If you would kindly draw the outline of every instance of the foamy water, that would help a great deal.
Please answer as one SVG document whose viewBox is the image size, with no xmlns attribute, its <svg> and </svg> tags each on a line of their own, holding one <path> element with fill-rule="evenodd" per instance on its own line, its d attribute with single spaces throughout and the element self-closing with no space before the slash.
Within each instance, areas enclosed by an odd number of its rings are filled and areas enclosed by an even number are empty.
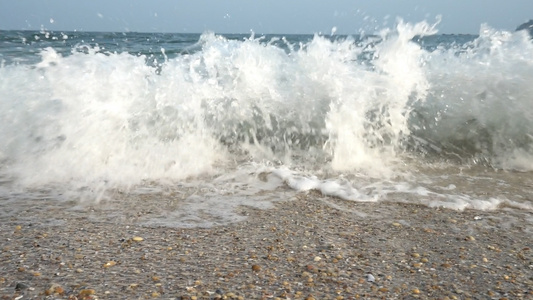
<svg viewBox="0 0 533 300">
<path fill-rule="evenodd" d="M 298 192 L 316 190 L 326 195 L 359 202 L 403 202 L 458 209 L 488 210 L 506 208 L 531 211 L 533 195 L 533 44 L 525 32 L 501 32 L 482 25 L 479 36 L 439 36 L 435 25 L 426 23 L 408 24 L 399 21 L 397 26 L 367 37 L 304 36 L 270 37 L 222 36 L 211 33 L 175 38 L 147 34 L 121 35 L 57 33 L 2 32 L 3 39 L 0 51 L 0 128 L 1 194 L 4 199 L 53 198 L 89 203 L 124 201 L 121 194 L 145 195 L 148 191 L 169 191 L 164 199 L 180 198 L 181 204 L 151 220 L 146 224 L 195 224 L 207 218 L 186 212 L 202 211 L 228 221 L 240 219 L 232 212 L 239 204 L 266 208 L 279 198 L 289 199 Z"/>
</svg>

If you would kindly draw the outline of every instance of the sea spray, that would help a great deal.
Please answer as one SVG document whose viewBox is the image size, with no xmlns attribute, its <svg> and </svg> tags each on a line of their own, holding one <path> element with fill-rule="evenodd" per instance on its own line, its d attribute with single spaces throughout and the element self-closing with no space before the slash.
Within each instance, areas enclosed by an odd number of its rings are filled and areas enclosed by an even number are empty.
<svg viewBox="0 0 533 300">
<path fill-rule="evenodd" d="M 370 61 L 371 69 L 364 64 L 345 64 L 352 67 L 346 78 L 339 79 L 336 74 L 328 82 L 340 82 L 344 84 L 333 98 L 331 111 L 328 116 L 328 129 L 333 156 L 332 167 L 340 171 L 350 171 L 359 170 L 378 177 L 392 175 L 391 164 L 398 158 L 397 153 L 404 151 L 404 139 L 409 136 L 410 130 L 408 122 L 411 106 L 415 101 L 424 101 L 430 85 L 425 76 L 422 64 L 425 52 L 420 46 L 411 40 L 416 36 L 430 35 L 436 32 L 433 27 L 424 22 L 414 25 L 406 24 L 400 21 L 395 31 L 391 32 L 386 31 L 382 32 L 381 41 L 373 46 L 373 56 Z M 369 47 L 363 43 L 362 46 Z"/>
<path fill-rule="evenodd" d="M 531 41 L 522 33 L 499 32 L 483 26 L 479 37 L 435 35 L 435 26 L 426 22 L 411 24 L 399 21 L 396 27 L 372 36 L 225 37 L 208 32 L 193 40 L 189 37 L 171 37 L 165 46 L 154 45 L 141 49 L 147 39 L 143 34 L 82 34 L 86 40 L 104 39 L 96 45 L 69 32 L 67 40 L 42 40 L 20 39 L 28 49 L 18 61 L 7 56 L 0 70 L 0 117 L 4 125 L 0 129 L 1 188 L 3 196 L 55 193 L 71 199 L 111 199 L 124 191 L 138 191 L 149 185 L 155 189 L 201 187 L 199 193 L 210 199 L 222 199 L 218 195 L 261 195 L 286 185 L 297 191 L 318 190 L 325 194 L 353 201 L 402 201 L 462 209 L 468 208 L 491 209 L 504 205 L 526 208 L 530 190 L 514 191 L 514 173 L 501 177 L 498 169 L 532 171 L 532 113 L 530 81 L 533 77 Z M 485 181 L 463 170 L 479 166 L 495 179 Z M 491 196 L 479 196 L 476 184 L 492 188 Z M 132 49 L 125 49 L 121 39 L 138 41 Z M 148 37 L 154 44 L 165 43 L 158 35 Z M 36 46 L 41 56 L 34 57 Z"/>
<path fill-rule="evenodd" d="M 23 187 L 37 188 L 52 185 L 68 185 L 75 189 L 112 188 L 138 184 L 145 180 L 152 181 L 181 179 L 210 171 L 214 159 L 223 153 L 217 150 L 217 145 L 203 129 L 199 104 L 179 97 L 169 85 L 162 91 L 155 81 L 165 82 L 166 77 L 156 77 L 154 69 L 146 65 L 143 58 L 124 53 L 107 55 L 90 50 L 88 54 L 77 52 L 64 58 L 52 49 L 45 49 L 42 53 L 42 61 L 33 68 L 27 68 L 21 77 L 9 78 L 15 82 L 26 80 L 22 76 L 31 76 L 25 87 L 14 90 L 14 94 L 5 97 L 12 100 L 3 103 L 6 107 L 4 111 L 12 120 L 12 126 L 4 127 L 10 138 L 5 151 L 8 176 L 16 177 L 15 182 Z"/>
<path fill-rule="evenodd" d="M 495 31 L 486 26 L 482 26 L 480 35 L 477 39 L 458 48 L 436 50 L 428 55 L 425 64 L 425 73 L 432 86 L 425 102 L 415 104 L 415 112 L 410 120 L 414 138 L 422 138 L 431 144 L 433 153 L 437 152 L 445 156 L 458 159 L 464 163 L 481 163 L 497 168 L 521 170 L 533 170 L 533 139 L 531 134 L 533 127 L 533 89 L 530 83 L 533 78 L 533 45 L 524 32 L 511 33 Z"/>
</svg>

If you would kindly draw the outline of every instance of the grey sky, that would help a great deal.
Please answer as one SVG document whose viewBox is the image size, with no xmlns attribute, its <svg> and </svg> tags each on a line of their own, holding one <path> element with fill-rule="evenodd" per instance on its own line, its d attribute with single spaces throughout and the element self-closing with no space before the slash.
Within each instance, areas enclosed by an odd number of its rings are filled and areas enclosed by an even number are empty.
<svg viewBox="0 0 533 300">
<path fill-rule="evenodd" d="M 322 1 L 312 0 L 268 0 L 263 1 L 245 0 L 198 0 L 194 1 L 172 0 L 142 1 L 134 0 L 0 0 L 0 29 L 38 29 L 42 27 L 48 30 L 108 31 L 173 32 L 185 32 L 198 33 L 210 30 L 219 33 L 248 33 L 252 30 L 258 34 L 269 33 L 329 33 L 333 27 L 337 27 L 337 33 L 357 33 L 361 30 L 372 32 L 387 25 L 393 25 L 398 16 L 409 22 L 417 22 L 423 20 L 434 22 L 436 15 L 442 15 L 442 21 L 438 28 L 441 33 L 478 33 L 481 24 L 486 23 L 497 29 L 513 30 L 521 23 L 533 17 L 533 0 L 527 0 L 380 0 L 371 0 L 359 1 L 337 0 Z"/>
</svg>

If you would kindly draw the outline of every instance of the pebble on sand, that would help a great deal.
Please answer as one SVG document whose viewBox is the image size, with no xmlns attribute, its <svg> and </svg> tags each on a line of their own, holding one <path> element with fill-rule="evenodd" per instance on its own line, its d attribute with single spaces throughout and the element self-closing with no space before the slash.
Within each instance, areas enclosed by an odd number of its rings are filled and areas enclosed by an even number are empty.
<svg viewBox="0 0 533 300">
<path fill-rule="evenodd" d="M 15 290 L 19 291 L 28 289 L 30 286 L 27 284 L 23 282 L 18 282 L 15 286 Z"/>
<path fill-rule="evenodd" d="M 103 267 L 108 268 L 113 266 L 117 264 L 115 261 L 110 261 L 106 263 L 103 265 Z"/>
<path fill-rule="evenodd" d="M 261 267 L 258 265 L 252 265 L 252 270 L 255 272 L 257 272 L 261 270 Z"/>
<path fill-rule="evenodd" d="M 135 289 L 140 285 L 136 283 L 133 283 L 129 285 L 129 288 L 131 289 Z"/>
<path fill-rule="evenodd" d="M 49 288 L 45 291 L 45 295 L 48 296 L 57 294 L 58 295 L 63 295 L 64 293 L 64 289 L 60 286 L 56 284 L 52 284 L 50 288 Z"/>
<path fill-rule="evenodd" d="M 79 292 L 78 297 L 85 297 L 96 294 L 94 289 L 83 289 Z"/>
</svg>

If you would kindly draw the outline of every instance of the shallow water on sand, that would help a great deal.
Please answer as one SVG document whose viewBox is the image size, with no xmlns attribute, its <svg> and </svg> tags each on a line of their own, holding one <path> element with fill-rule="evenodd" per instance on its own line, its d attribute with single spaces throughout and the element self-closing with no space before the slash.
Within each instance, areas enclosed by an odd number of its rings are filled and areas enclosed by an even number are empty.
<svg viewBox="0 0 533 300">
<path fill-rule="evenodd" d="M 476 211 L 484 215 L 506 215 L 502 222 L 511 226 L 524 226 L 529 232 L 533 225 L 533 181 L 528 173 L 501 171 L 479 167 L 463 168 L 438 166 L 426 167 L 416 174 L 388 180 L 370 178 L 366 176 L 343 176 L 340 180 L 338 175 L 326 174 L 322 179 L 284 168 L 251 165 L 236 172 L 220 174 L 212 177 L 196 178 L 172 185 L 164 185 L 153 183 L 122 190 L 107 191 L 106 197 L 97 202 L 70 198 L 48 191 L 17 194 L 2 198 L 0 202 L 0 219 L 4 221 L 17 220 L 29 223 L 54 226 L 76 218 L 98 222 L 186 228 L 191 227 L 208 227 L 228 224 L 245 220 L 244 207 L 269 211 L 278 201 L 289 201 L 302 197 L 308 197 L 309 201 L 322 201 L 337 209 L 352 212 L 354 217 L 389 220 L 398 218 L 394 203 L 429 206 L 436 210 L 448 210 L 459 217 L 463 210 Z"/>
</svg>

